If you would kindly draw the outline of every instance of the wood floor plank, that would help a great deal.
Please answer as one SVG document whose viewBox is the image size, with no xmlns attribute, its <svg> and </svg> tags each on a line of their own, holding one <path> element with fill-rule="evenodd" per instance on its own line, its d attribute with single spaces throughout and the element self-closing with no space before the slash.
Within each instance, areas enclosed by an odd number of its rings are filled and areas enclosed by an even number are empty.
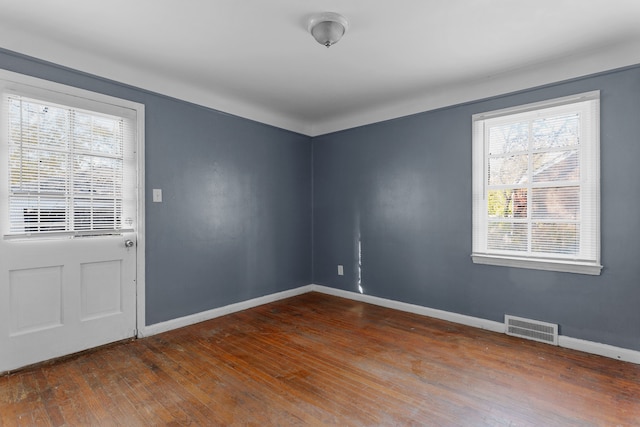
<svg viewBox="0 0 640 427">
<path fill-rule="evenodd" d="M 330 349 L 325 352 L 319 349 L 308 353 L 305 359 L 306 370 L 298 366 L 288 369 L 276 365 L 272 365 L 273 376 L 281 372 L 283 377 L 288 379 L 288 384 L 298 384 L 298 388 L 321 402 L 336 400 L 343 401 L 344 415 L 356 413 L 361 413 L 366 418 L 361 421 L 374 424 L 380 421 L 374 413 L 360 411 L 363 405 L 374 407 L 385 404 L 395 406 L 404 405 L 415 408 L 421 402 L 416 399 L 407 399 L 406 395 L 399 394 L 391 388 L 387 388 L 377 382 L 368 375 L 364 376 L 356 372 L 344 370 L 340 361 L 335 359 Z M 272 355 L 272 359 L 285 361 L 294 360 L 301 347 L 290 342 L 282 345 L 271 339 L 266 339 L 264 335 L 259 335 L 243 344 L 258 354 L 262 353 L 268 357 Z M 278 353 L 269 352 L 270 348 L 278 348 Z M 259 363 L 259 359 L 249 361 L 254 364 Z M 263 369 L 270 366 L 263 363 Z"/>
<path fill-rule="evenodd" d="M 55 384 L 51 398 L 57 407 L 64 422 L 62 425 L 93 425 L 97 424 L 99 420 L 94 413 L 90 411 L 84 396 L 75 380 L 73 370 L 73 363 L 66 362 L 57 363 L 47 367 L 43 367 L 43 374 L 49 384 Z M 73 358 L 74 363 L 79 359 Z"/>
<path fill-rule="evenodd" d="M 38 368 L 32 370 L 37 389 L 39 400 L 43 410 L 46 414 L 48 421 L 42 420 L 42 423 L 37 423 L 39 425 L 62 426 L 64 423 L 64 419 L 53 397 L 51 386 L 46 379 L 43 373 L 42 369 L 36 369 Z"/>
<path fill-rule="evenodd" d="M 41 378 L 38 376 L 38 372 L 35 370 L 21 377 L 25 395 L 22 401 L 25 405 L 25 425 L 47 425 L 51 423 L 45 407 L 42 404 Z"/>
<path fill-rule="evenodd" d="M 163 425 L 173 421 L 178 422 L 187 418 L 187 414 L 177 406 L 172 384 L 167 384 L 159 380 L 153 371 L 158 368 L 153 364 L 146 363 L 137 357 L 139 346 L 134 342 L 133 345 L 127 347 L 125 352 L 115 351 L 105 355 L 105 360 L 110 368 L 118 372 L 117 380 L 123 394 L 143 420 L 152 425 Z M 123 366 L 122 359 L 131 362 Z"/>
<path fill-rule="evenodd" d="M 149 349 L 157 353 L 162 358 L 163 365 L 168 367 L 167 373 L 182 387 L 190 393 L 198 404 L 209 409 L 208 415 L 210 423 L 217 425 L 231 425 L 234 419 L 231 411 L 223 411 L 216 409 L 220 407 L 229 408 L 238 406 L 238 400 L 233 398 L 235 394 L 233 387 L 230 383 L 234 379 L 227 376 L 216 366 L 212 366 L 207 362 L 212 355 L 203 356 L 196 351 L 192 351 L 187 348 L 175 352 L 171 352 L 156 343 L 150 343 Z M 243 409 L 252 412 L 244 400 Z"/>
<path fill-rule="evenodd" d="M 324 425 L 371 426 L 388 425 L 487 426 L 640 426 L 640 366 L 416 315 L 317 293 L 308 293 L 151 337 L 113 345 L 0 377 L 0 426 L 34 425 L 39 426 L 251 425 L 255 426 Z"/>
<path fill-rule="evenodd" d="M 96 367 L 94 372 L 96 377 L 91 381 L 95 384 L 104 387 L 104 393 L 108 394 L 109 398 L 118 409 L 123 420 L 121 425 L 132 426 L 144 426 L 156 419 L 155 415 L 162 411 L 155 411 L 154 402 L 144 402 L 142 407 L 148 411 L 144 412 L 134 404 L 136 401 L 135 392 L 126 381 L 124 377 L 126 369 L 138 369 L 137 364 L 131 360 L 132 356 L 128 353 L 122 359 L 121 353 L 117 351 L 119 346 L 115 346 L 107 351 L 98 351 L 95 358 Z M 150 412 L 154 416 L 147 416 Z M 110 364 L 113 359 L 115 364 Z"/>
<path fill-rule="evenodd" d="M 431 385 L 427 382 L 420 382 L 413 378 L 403 378 L 402 382 L 395 381 L 403 372 L 394 372 L 384 365 L 379 364 L 379 359 L 374 363 L 369 363 L 368 358 L 363 356 L 367 353 L 355 354 L 351 357 L 351 362 L 359 368 L 353 372 L 342 369 L 344 362 L 333 358 L 330 347 L 323 346 L 316 351 L 316 357 L 321 357 L 326 360 L 326 364 L 328 368 L 335 366 L 334 370 L 336 374 L 348 381 L 354 379 L 354 375 L 358 376 L 357 384 L 365 384 L 372 390 L 375 395 L 379 396 L 392 407 L 403 409 L 395 413 L 396 419 L 402 419 L 402 414 L 413 409 L 413 415 L 414 419 L 420 414 L 423 407 L 429 407 L 448 406 L 447 412 L 439 414 L 432 410 L 425 413 L 425 420 L 433 422 L 438 414 L 443 420 L 453 421 L 450 417 L 451 412 L 457 412 L 466 411 L 473 402 L 467 399 L 463 399 L 458 395 L 443 404 L 438 388 Z M 332 337 L 331 341 L 338 344 L 341 349 L 349 347 L 347 343 L 340 343 L 336 337 Z M 371 351 L 380 355 L 380 349 Z M 398 358 L 393 358 L 395 364 Z M 365 393 L 359 394 L 366 397 Z M 318 352 L 323 354 L 318 356 Z"/>
<path fill-rule="evenodd" d="M 0 396 L 7 399 L 7 402 L 19 403 L 19 405 L 0 405 L 0 411 L 3 415 L 0 419 L 5 419 L 1 422 L 8 425 L 28 426 L 37 424 L 44 425 L 49 421 L 43 408 L 39 406 L 37 401 L 38 397 L 37 386 L 33 380 L 33 373 L 29 372 L 15 379 L 11 383 Z"/>
<path fill-rule="evenodd" d="M 102 408 L 97 416 L 100 420 L 100 424 L 106 426 L 128 426 L 143 425 L 143 419 L 129 413 L 128 410 L 134 409 L 129 402 L 119 398 L 122 394 L 114 380 L 114 375 L 113 371 L 105 370 L 107 363 L 104 358 L 104 354 L 113 352 L 115 349 L 106 349 L 102 352 L 97 352 L 87 355 L 80 361 L 73 366 L 75 372 L 78 378 L 81 390 L 87 395 L 92 395 L 92 401 L 94 405 L 100 405 Z"/>
<path fill-rule="evenodd" d="M 147 379 L 145 386 L 150 393 L 153 393 L 155 384 L 159 382 L 167 385 L 167 392 L 164 397 L 160 401 L 163 406 L 174 414 L 179 413 L 181 417 L 176 419 L 180 422 L 187 423 L 193 422 L 200 426 L 216 420 L 214 411 L 199 401 L 192 389 L 182 380 L 182 376 L 174 370 L 175 366 L 171 364 L 165 353 L 161 351 L 157 352 L 150 346 L 141 347 L 137 346 L 136 357 L 146 365 L 151 367 L 151 375 Z"/>
</svg>

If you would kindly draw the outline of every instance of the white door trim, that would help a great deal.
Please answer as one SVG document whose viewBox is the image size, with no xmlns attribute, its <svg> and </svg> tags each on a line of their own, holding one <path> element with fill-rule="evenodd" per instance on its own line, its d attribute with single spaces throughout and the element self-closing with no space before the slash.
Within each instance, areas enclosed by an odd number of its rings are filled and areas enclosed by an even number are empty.
<svg viewBox="0 0 640 427">
<path fill-rule="evenodd" d="M 144 104 L 141 104 L 141 114 L 138 115 L 137 120 L 138 143 L 137 150 L 137 213 L 137 244 L 136 248 L 137 252 L 136 279 L 136 336 L 141 338 L 141 332 L 146 326 L 145 318 L 146 314 L 145 309 L 146 306 L 145 301 L 146 296 L 145 291 L 145 262 L 146 258 L 145 241 L 145 217 L 145 202 L 146 198 L 145 193 L 145 113 Z"/>
</svg>

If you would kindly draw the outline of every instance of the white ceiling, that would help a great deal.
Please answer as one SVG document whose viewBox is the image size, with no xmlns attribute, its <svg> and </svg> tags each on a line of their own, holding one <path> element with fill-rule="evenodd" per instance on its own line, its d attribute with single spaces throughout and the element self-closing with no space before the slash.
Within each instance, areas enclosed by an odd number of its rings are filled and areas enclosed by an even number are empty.
<svg viewBox="0 0 640 427">
<path fill-rule="evenodd" d="M 632 64 L 640 63 L 640 0 L 214 0 L 0 0 L 0 47 L 30 55 L 76 69 L 308 135 L 317 135 L 338 130 Z M 319 45 L 306 30 L 309 15 L 325 11 L 339 12 L 349 19 L 350 29 L 341 41 L 329 49 Z"/>
</svg>

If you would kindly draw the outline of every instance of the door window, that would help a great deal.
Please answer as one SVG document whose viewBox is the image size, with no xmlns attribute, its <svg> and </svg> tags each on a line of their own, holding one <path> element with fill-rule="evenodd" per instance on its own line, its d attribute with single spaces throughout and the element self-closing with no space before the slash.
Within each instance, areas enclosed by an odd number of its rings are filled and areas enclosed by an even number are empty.
<svg viewBox="0 0 640 427">
<path fill-rule="evenodd" d="M 20 95 L 19 93 L 7 93 L 5 97 L 8 151 L 8 237 L 30 237 L 58 235 L 67 236 L 117 234 L 132 229 L 134 218 L 131 202 L 135 200 L 135 194 L 127 194 L 127 179 L 135 179 L 133 120 L 126 109 L 123 115 L 115 115 Z"/>
</svg>

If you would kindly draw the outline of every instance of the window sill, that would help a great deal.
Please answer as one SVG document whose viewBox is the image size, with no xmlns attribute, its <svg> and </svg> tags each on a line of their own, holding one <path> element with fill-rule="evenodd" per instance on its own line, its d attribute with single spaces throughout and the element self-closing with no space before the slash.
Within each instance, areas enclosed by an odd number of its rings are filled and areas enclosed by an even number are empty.
<svg viewBox="0 0 640 427">
<path fill-rule="evenodd" d="M 603 267 L 596 263 L 566 260 L 566 261 L 543 259 L 521 258 L 497 255 L 481 254 L 471 254 L 474 264 L 480 264 L 501 266 L 541 270 L 573 273 L 591 275 L 600 275 Z"/>
<path fill-rule="evenodd" d="M 130 233 L 134 232 L 134 229 L 118 229 L 116 230 L 107 230 L 85 231 L 65 231 L 20 233 L 6 234 L 1 237 L 5 240 L 25 241 L 30 240 L 55 239 L 67 239 L 91 237 L 101 237 L 120 236 L 125 233 Z"/>
</svg>

